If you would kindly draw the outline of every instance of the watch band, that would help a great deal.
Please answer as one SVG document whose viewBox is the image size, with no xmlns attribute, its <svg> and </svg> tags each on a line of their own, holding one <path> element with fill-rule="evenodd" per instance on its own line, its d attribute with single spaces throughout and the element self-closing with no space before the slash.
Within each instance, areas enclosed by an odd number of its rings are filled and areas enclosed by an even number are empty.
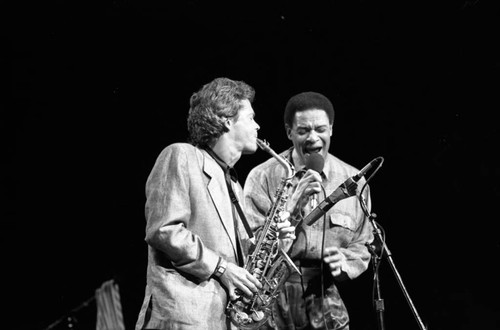
<svg viewBox="0 0 500 330">
<path fill-rule="evenodd" d="M 214 274 L 214 276 L 219 277 L 224 273 L 227 267 L 227 262 L 221 257 L 219 257 L 219 261 L 216 267 Z"/>
</svg>

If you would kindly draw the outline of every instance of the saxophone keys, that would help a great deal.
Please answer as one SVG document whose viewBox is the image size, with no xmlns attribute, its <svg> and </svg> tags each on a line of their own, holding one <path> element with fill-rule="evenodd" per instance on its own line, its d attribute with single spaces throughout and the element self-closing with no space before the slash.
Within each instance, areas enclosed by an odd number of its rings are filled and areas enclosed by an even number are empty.
<svg viewBox="0 0 500 330">
<path fill-rule="evenodd" d="M 259 268 L 255 268 L 253 272 L 253 275 L 261 275 L 263 271 L 261 271 L 263 270 Z"/>
<path fill-rule="evenodd" d="M 262 311 L 255 310 L 251 315 L 251 317 L 254 322 L 258 322 L 264 319 L 265 315 L 266 314 Z"/>
</svg>

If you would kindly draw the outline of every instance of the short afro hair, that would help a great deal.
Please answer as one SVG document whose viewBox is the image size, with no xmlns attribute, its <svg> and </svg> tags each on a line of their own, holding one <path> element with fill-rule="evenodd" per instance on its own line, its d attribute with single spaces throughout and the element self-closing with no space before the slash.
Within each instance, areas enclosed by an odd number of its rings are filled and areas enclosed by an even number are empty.
<svg viewBox="0 0 500 330">
<path fill-rule="evenodd" d="M 285 126 L 292 127 L 295 114 L 297 112 L 314 109 L 324 110 L 327 114 L 329 118 L 330 124 L 332 124 L 334 120 L 334 109 L 332 104 L 330 100 L 325 96 L 319 93 L 310 91 L 308 92 L 303 92 L 295 95 L 291 97 L 287 103 L 284 114 L 284 120 Z"/>
</svg>

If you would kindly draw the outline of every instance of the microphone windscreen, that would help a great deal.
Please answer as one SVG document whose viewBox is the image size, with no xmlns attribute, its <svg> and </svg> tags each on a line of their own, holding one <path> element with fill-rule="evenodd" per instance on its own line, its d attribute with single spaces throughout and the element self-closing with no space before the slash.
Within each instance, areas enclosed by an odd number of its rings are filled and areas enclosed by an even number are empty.
<svg viewBox="0 0 500 330">
<path fill-rule="evenodd" d="M 324 159 L 321 154 L 317 153 L 318 152 L 312 152 L 314 153 L 306 154 L 305 161 L 305 165 L 307 169 L 311 169 L 316 171 L 320 174 L 323 170 L 324 164 Z"/>
</svg>

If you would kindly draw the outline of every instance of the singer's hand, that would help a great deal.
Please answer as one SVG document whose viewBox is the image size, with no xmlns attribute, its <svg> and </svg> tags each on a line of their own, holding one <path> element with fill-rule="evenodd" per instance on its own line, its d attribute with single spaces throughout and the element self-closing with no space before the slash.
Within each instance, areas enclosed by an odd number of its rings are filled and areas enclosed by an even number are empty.
<svg viewBox="0 0 500 330">
<path fill-rule="evenodd" d="M 331 273 L 333 277 L 338 277 L 343 274 L 342 267 L 346 261 L 345 255 L 341 252 L 339 248 L 335 246 L 326 247 L 324 253 L 325 256 L 323 261 L 328 264 Z"/>
<path fill-rule="evenodd" d="M 291 212 L 294 210 L 301 209 L 308 203 L 309 198 L 312 194 L 316 194 L 321 192 L 321 185 L 322 179 L 320 174 L 316 171 L 309 169 L 299 181 L 296 186 L 294 191 L 287 204 L 287 209 Z"/>
</svg>

